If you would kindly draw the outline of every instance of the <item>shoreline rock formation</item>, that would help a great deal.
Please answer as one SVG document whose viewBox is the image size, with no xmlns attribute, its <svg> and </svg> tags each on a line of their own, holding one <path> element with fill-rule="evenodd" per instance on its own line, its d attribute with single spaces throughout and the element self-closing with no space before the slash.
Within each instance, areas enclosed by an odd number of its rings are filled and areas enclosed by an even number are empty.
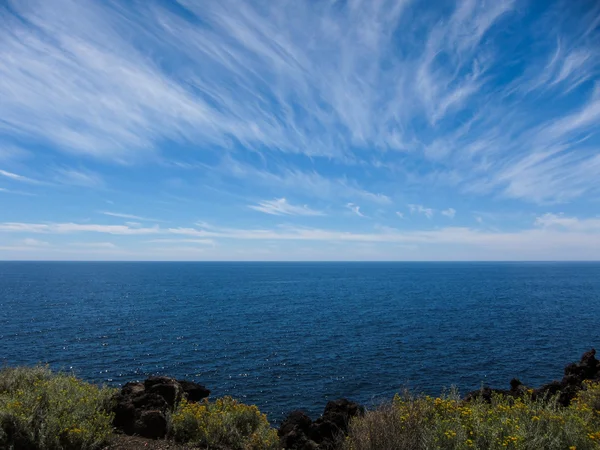
<svg viewBox="0 0 600 450">
<path fill-rule="evenodd" d="M 132 382 L 125 384 L 119 393 L 115 396 L 114 419 L 113 423 L 116 429 L 125 434 L 161 440 L 169 435 L 167 416 L 184 397 L 190 402 L 198 402 L 210 396 L 210 390 L 198 383 L 166 377 L 150 377 L 143 382 Z M 322 415 L 314 421 L 301 410 L 291 411 L 280 425 L 278 432 L 282 448 L 293 450 L 336 449 L 347 434 L 350 420 L 365 413 L 364 407 L 352 401 L 343 398 L 328 402 Z M 489 403 L 494 395 L 502 395 L 516 398 L 531 394 L 533 399 L 547 399 L 558 395 L 558 403 L 563 406 L 568 406 L 587 381 L 600 382 L 600 362 L 596 357 L 595 348 L 584 353 L 580 361 L 565 366 L 563 380 L 550 382 L 536 389 L 530 389 L 517 379 L 510 380 L 510 389 L 500 389 L 485 387 L 479 390 L 470 392 L 462 398 L 466 402 L 481 398 Z"/>
<path fill-rule="evenodd" d="M 350 420 L 354 417 L 363 415 L 365 411 L 364 407 L 345 398 L 328 402 L 321 417 L 313 421 L 301 410 L 292 411 L 282 423 L 278 431 L 282 448 L 290 450 L 335 449 L 347 434 Z"/>
<path fill-rule="evenodd" d="M 510 390 L 498 389 L 486 387 L 476 391 L 469 392 L 464 398 L 465 401 L 471 401 L 478 398 L 482 398 L 486 401 L 491 401 L 492 395 L 496 394 L 513 397 L 521 397 L 530 391 L 533 399 L 546 399 L 558 395 L 558 403 L 563 406 L 569 406 L 571 402 L 583 387 L 584 381 L 593 381 L 600 382 L 600 362 L 595 358 L 596 352 L 595 348 L 583 354 L 580 362 L 567 365 L 564 370 L 564 375 L 561 381 L 556 380 L 531 390 L 517 379 L 512 379 L 510 383 Z"/>
<path fill-rule="evenodd" d="M 198 402 L 210 395 L 210 391 L 202 385 L 189 381 L 160 376 L 154 376 L 147 379 L 143 382 L 130 382 L 125 384 L 119 393 L 115 396 L 114 417 L 113 424 L 116 429 L 128 435 L 137 435 L 149 438 L 158 439 L 166 437 L 168 429 L 167 413 L 173 411 L 176 404 L 184 398 L 191 402 Z"/>
</svg>

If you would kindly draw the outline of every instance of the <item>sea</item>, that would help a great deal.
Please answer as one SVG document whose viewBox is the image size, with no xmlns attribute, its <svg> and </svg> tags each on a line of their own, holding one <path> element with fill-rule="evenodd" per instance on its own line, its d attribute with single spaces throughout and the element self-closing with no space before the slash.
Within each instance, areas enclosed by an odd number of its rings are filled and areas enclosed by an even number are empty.
<svg viewBox="0 0 600 450">
<path fill-rule="evenodd" d="M 48 364 L 54 369 L 71 372 L 88 381 L 115 386 L 159 374 L 198 381 L 210 389 L 215 397 L 227 395 L 258 406 L 275 423 L 296 408 L 318 417 L 328 400 L 345 397 L 371 407 L 391 399 L 395 393 L 406 390 L 435 396 L 455 386 L 462 394 L 485 385 L 507 388 L 513 376 L 533 387 L 562 377 L 564 366 L 592 347 L 600 347 L 600 263 L 517 262 L 415 263 L 316 263 L 38 262 L 0 262 L 0 366 Z"/>
</svg>

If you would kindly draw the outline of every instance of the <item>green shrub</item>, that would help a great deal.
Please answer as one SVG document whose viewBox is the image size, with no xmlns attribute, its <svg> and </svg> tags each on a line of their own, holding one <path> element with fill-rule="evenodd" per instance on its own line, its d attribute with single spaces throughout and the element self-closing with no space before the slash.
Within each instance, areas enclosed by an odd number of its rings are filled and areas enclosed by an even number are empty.
<svg viewBox="0 0 600 450">
<path fill-rule="evenodd" d="M 171 417 L 172 425 L 172 434 L 177 441 L 189 443 L 205 448 L 216 449 L 225 448 L 233 450 L 266 450 L 278 448 L 278 439 L 276 431 L 269 424 L 265 415 L 260 413 L 256 406 L 251 406 L 240 403 L 230 397 L 224 397 L 213 402 L 189 403 L 184 400 L 179 405 Z"/>
<path fill-rule="evenodd" d="M 478 400 L 467 403 L 461 401 L 455 393 L 436 398 L 424 397 L 396 396 L 392 403 L 367 413 L 364 417 L 353 420 L 350 427 L 350 433 L 345 443 L 347 450 L 431 450 L 435 449 L 448 450 L 477 449 L 481 450 L 512 449 L 537 450 L 600 450 L 600 417 L 593 406 L 600 397 L 600 388 L 591 385 L 588 390 L 582 391 L 578 399 L 568 408 L 562 407 L 555 402 L 534 401 L 530 398 L 516 399 L 499 396 L 493 398 L 491 404 Z"/>
<path fill-rule="evenodd" d="M 47 367 L 9 368 L 0 370 L 0 448 L 19 448 L 53 450 L 97 449 L 106 442 L 112 431 L 112 416 L 108 413 L 114 390 L 106 388 L 101 388 L 65 374 L 53 374 Z"/>
</svg>

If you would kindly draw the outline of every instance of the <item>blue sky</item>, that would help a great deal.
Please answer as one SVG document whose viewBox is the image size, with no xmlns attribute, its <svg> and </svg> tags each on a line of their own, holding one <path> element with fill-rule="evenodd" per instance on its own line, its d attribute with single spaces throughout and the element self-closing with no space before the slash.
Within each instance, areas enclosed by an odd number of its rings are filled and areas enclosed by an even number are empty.
<svg viewBox="0 0 600 450">
<path fill-rule="evenodd" d="M 0 4 L 0 259 L 107 260 L 600 260 L 600 5 L 597 1 L 449 0 L 246 1 L 2 0 Z"/>
</svg>

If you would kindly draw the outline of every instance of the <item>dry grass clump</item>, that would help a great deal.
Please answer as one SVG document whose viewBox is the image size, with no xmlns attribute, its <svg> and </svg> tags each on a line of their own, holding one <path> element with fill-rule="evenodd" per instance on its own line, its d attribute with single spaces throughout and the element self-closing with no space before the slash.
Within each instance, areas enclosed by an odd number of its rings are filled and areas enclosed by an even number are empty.
<svg viewBox="0 0 600 450">
<path fill-rule="evenodd" d="M 600 384 L 588 384 L 571 406 L 565 408 L 552 401 L 535 401 L 528 397 L 516 399 L 496 395 L 489 404 L 482 400 L 462 402 L 455 391 L 437 398 L 428 397 L 396 396 L 391 404 L 383 406 L 352 421 L 349 435 L 345 442 L 345 450 L 469 450 L 473 449 L 488 450 L 520 449 L 527 450 L 600 450 Z"/>
<path fill-rule="evenodd" d="M 60 373 L 54 374 L 46 367 L 0 369 L 0 448 L 7 449 L 74 450 L 91 450 L 99 448 L 104 445 L 112 432 L 112 416 L 108 412 L 110 408 L 110 400 L 114 394 L 113 390 L 86 383 L 72 376 Z"/>
</svg>

